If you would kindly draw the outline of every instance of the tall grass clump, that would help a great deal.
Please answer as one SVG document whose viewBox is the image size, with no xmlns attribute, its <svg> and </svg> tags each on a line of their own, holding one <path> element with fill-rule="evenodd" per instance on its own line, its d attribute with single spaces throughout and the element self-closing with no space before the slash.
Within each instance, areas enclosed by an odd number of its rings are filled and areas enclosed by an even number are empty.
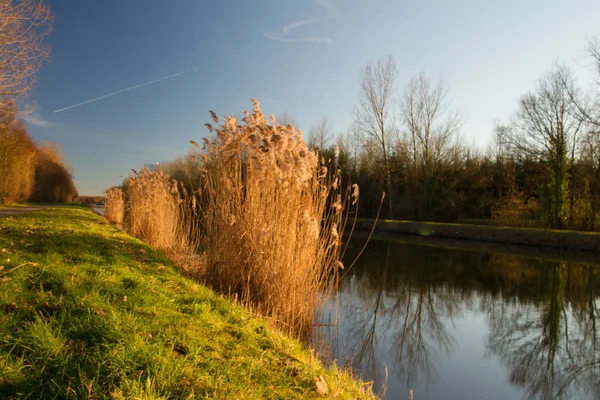
<svg viewBox="0 0 600 400">
<path fill-rule="evenodd" d="M 130 174 L 124 186 L 124 191 L 126 202 L 124 218 L 123 222 L 126 230 L 131 234 L 141 239 L 157 249 L 168 251 L 175 251 L 182 250 L 186 241 L 183 235 L 181 212 L 181 200 L 177 182 L 161 171 L 154 172 L 143 168 L 140 172 L 134 171 Z"/>
<path fill-rule="evenodd" d="M 201 228 L 199 237 L 208 273 L 207 280 L 220 291 L 230 293 L 259 313 L 295 333 L 307 332 L 324 301 L 323 293 L 334 286 L 340 267 L 342 214 L 343 204 L 339 172 L 332 167 L 328 169 L 316 152 L 310 150 L 302 139 L 302 133 L 291 126 L 281 126 L 271 115 L 272 125 L 268 123 L 255 99 L 254 110 L 252 114 L 246 113 L 241 126 L 234 117 L 226 117 L 220 128 L 213 129 L 217 137 L 211 142 L 204 138 L 204 144 L 201 198 L 200 204 Z M 214 124 L 219 124 L 218 117 L 212 112 Z M 206 124 L 212 133 L 213 127 Z"/>
<path fill-rule="evenodd" d="M 124 196 L 122 189 L 119 187 L 113 186 L 105 190 L 107 200 L 106 209 L 106 217 L 109 222 L 119 225 L 123 225 L 124 213 L 125 209 Z"/>
</svg>

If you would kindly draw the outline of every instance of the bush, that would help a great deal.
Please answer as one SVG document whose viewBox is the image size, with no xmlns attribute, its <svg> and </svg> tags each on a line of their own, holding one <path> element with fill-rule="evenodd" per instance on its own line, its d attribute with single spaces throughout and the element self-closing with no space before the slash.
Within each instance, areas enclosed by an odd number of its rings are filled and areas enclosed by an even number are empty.
<svg viewBox="0 0 600 400">
<path fill-rule="evenodd" d="M 492 218 L 495 223 L 501 226 L 520 227 L 540 227 L 540 220 L 538 213 L 538 202 L 533 198 L 528 198 L 522 191 L 498 202 L 492 209 Z"/>
<path fill-rule="evenodd" d="M 37 160 L 35 170 L 35 180 L 34 189 L 31 200 L 36 202 L 71 203 L 77 196 L 77 191 L 70 174 L 60 154 L 60 149 L 55 145 L 43 144 L 37 153 Z"/>
<path fill-rule="evenodd" d="M 17 109 L 15 103 L 10 103 L 0 105 L 0 204 L 31 201 L 46 202 L 72 202 L 77 193 L 71 174 L 65 164 L 56 145 L 44 144 L 40 146 L 32 139 L 22 122 L 17 119 Z"/>
</svg>

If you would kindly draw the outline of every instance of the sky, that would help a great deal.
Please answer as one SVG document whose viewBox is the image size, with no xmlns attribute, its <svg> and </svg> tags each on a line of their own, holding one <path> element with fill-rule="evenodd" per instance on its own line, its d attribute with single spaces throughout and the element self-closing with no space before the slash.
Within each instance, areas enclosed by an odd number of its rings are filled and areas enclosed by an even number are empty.
<svg viewBox="0 0 600 400">
<path fill-rule="evenodd" d="M 396 87 L 400 93 L 411 78 L 423 71 L 434 81 L 442 78 L 450 85 L 449 99 L 452 106 L 460 109 L 465 121 L 460 134 L 467 143 L 483 149 L 490 142 L 494 121 L 506 119 L 516 108 L 518 98 L 533 88 L 535 81 L 559 61 L 571 67 L 582 84 L 587 81 L 591 64 L 585 53 L 587 39 L 600 35 L 600 0 L 409 1 L 405 0 L 118 0 L 86 1 L 50 0 L 55 19 L 53 30 L 47 40 L 52 47 L 52 61 L 40 71 L 37 89 L 31 94 L 37 110 L 24 118 L 34 139 L 61 143 L 70 162 L 80 195 L 98 195 L 109 186 L 119 184 L 131 169 L 141 169 L 145 164 L 171 160 L 188 152 L 190 141 L 210 136 L 203 124 L 210 121 L 209 109 L 221 116 L 241 114 L 242 109 L 252 109 L 251 97 L 260 100 L 264 114 L 291 115 L 305 131 L 326 116 L 337 134 L 349 130 L 359 93 L 358 76 L 365 65 L 391 53 L 399 67 Z"/>
</svg>

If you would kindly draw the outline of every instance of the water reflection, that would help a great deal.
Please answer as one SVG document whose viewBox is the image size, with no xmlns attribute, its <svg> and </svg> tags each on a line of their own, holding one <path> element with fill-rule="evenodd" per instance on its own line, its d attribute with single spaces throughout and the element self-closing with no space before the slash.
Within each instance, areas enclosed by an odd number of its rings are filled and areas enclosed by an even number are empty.
<svg viewBox="0 0 600 400">
<path fill-rule="evenodd" d="M 537 260 L 503 254 L 499 255 L 376 241 L 372 241 L 360 260 L 342 282 L 337 302 L 328 316 L 329 320 L 340 319 L 337 328 L 328 327 L 318 330 L 317 348 L 325 341 L 331 356 L 341 364 L 349 364 L 367 380 L 374 380 L 376 390 L 384 383 L 386 366 L 389 370 L 388 398 L 405 398 L 409 389 L 415 389 L 415 398 L 491 398 L 506 399 L 537 398 L 600 398 L 600 350 L 598 346 L 598 291 L 600 287 L 599 267 Z M 363 245 L 358 240 L 353 247 L 357 250 Z M 356 256 L 350 250 L 348 258 Z"/>
<path fill-rule="evenodd" d="M 497 355 L 510 370 L 510 382 L 526 389 L 528 397 L 543 398 L 569 398 L 569 387 L 588 393 L 591 398 L 600 398 L 600 354 L 598 346 L 597 317 L 598 306 L 593 267 L 577 267 L 557 263 L 548 266 L 543 276 L 546 289 L 540 293 L 539 298 L 507 307 L 503 304 L 495 305 L 501 310 L 490 313 L 490 331 L 486 345 L 491 354 Z"/>
</svg>

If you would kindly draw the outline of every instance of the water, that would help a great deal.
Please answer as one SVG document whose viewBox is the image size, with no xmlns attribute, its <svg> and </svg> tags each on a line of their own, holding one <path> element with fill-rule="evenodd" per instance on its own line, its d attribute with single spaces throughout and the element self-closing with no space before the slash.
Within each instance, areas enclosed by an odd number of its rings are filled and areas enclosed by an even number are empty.
<svg viewBox="0 0 600 400">
<path fill-rule="evenodd" d="M 343 365 L 350 366 L 366 381 L 374 381 L 375 392 L 379 391 L 387 380 L 387 399 L 407 399 L 412 388 L 415 400 L 438 399 L 600 399 L 600 301 L 600 266 L 537 259 L 514 255 L 469 251 L 375 240 L 370 242 L 362 256 L 341 282 L 337 301 L 332 303 L 322 322 L 340 322 L 332 326 L 324 326 L 317 329 L 314 340 L 316 349 Z M 347 254 L 347 262 L 355 257 L 364 241 L 354 240 Z"/>
<path fill-rule="evenodd" d="M 93 211 L 102 216 L 105 216 L 106 212 L 106 207 L 104 206 L 93 205 L 89 207 L 93 210 Z"/>
</svg>

